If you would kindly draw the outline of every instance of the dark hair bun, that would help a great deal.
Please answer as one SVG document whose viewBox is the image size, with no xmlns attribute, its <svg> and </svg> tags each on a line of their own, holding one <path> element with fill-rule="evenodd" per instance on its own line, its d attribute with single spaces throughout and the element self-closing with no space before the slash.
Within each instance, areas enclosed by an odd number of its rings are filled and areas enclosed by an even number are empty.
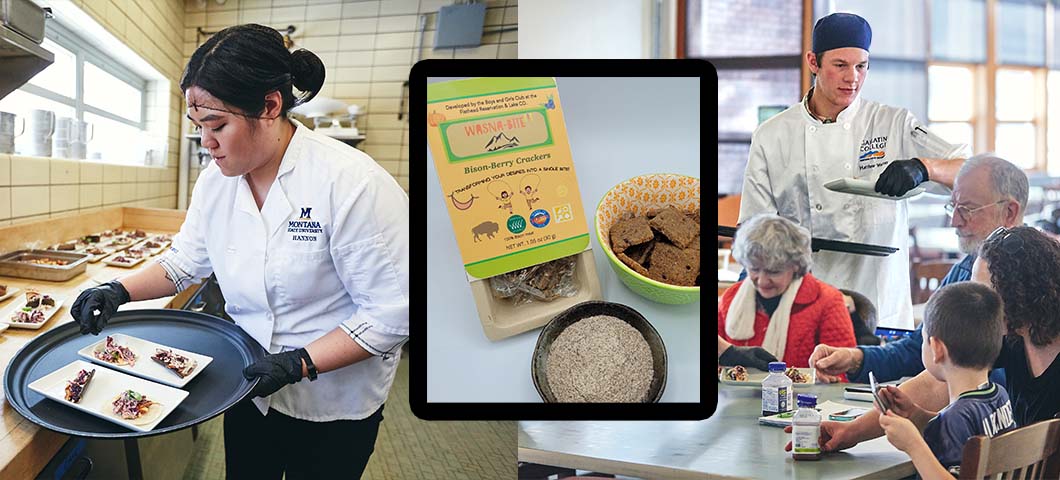
<svg viewBox="0 0 1060 480">
<path fill-rule="evenodd" d="M 291 53 L 290 60 L 290 67 L 293 85 L 303 93 L 299 98 L 295 105 L 299 105 L 309 101 L 319 92 L 324 82 L 325 76 L 325 68 L 320 58 L 313 53 L 305 49 L 299 49 Z"/>
</svg>

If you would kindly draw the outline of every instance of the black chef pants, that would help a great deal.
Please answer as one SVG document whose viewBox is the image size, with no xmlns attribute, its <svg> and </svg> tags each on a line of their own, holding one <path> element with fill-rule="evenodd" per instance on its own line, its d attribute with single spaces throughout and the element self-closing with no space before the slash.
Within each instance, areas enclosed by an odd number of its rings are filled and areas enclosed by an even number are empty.
<svg viewBox="0 0 1060 480">
<path fill-rule="evenodd" d="M 224 414 L 224 434 L 226 471 L 228 479 L 280 480 L 286 472 L 286 480 L 317 479 L 356 479 L 360 478 L 373 451 L 382 416 L 383 406 L 367 418 L 360 420 L 342 420 L 327 422 L 314 422 L 292 418 L 272 409 L 264 417 L 250 400 L 239 403 Z"/>
</svg>

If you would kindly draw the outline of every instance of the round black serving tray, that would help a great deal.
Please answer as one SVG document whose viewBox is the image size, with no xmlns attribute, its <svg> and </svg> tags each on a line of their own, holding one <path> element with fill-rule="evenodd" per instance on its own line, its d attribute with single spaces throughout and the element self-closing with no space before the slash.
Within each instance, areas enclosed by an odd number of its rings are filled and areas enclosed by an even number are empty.
<svg viewBox="0 0 1060 480">
<path fill-rule="evenodd" d="M 3 385 L 8 402 L 23 416 L 42 427 L 64 434 L 91 438 L 122 439 L 144 437 L 180 430 L 208 420 L 220 414 L 248 395 L 255 384 L 242 377 L 242 368 L 265 356 L 266 352 L 255 340 L 234 323 L 205 314 L 178 310 L 132 310 L 116 313 L 99 336 L 82 335 L 76 322 L 65 323 L 39 336 L 27 344 L 13 357 L 4 373 Z M 194 379 L 183 388 L 190 394 L 151 432 L 138 432 L 93 416 L 47 398 L 27 387 L 30 383 L 76 360 L 86 360 L 76 354 L 80 349 L 98 341 L 109 333 L 121 333 L 164 345 L 213 357 L 213 361 Z"/>
</svg>

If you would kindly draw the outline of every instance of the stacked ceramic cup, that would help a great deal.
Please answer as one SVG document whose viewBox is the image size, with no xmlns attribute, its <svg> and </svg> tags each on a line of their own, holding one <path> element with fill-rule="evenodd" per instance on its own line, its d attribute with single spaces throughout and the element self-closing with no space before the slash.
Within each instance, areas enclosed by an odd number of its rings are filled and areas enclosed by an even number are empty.
<svg viewBox="0 0 1060 480">
<path fill-rule="evenodd" d="M 14 153 L 15 123 L 15 115 L 12 113 L 4 112 L 0 112 L 0 154 L 10 154 Z"/>
<path fill-rule="evenodd" d="M 91 141 L 94 135 L 94 129 L 90 123 L 84 121 L 74 120 L 73 125 L 73 130 L 70 142 L 70 154 L 69 158 L 78 159 L 86 159 L 87 147 L 87 143 Z"/>
<path fill-rule="evenodd" d="M 58 158 L 73 158 L 71 150 L 71 142 L 74 140 L 76 119 L 68 117 L 60 117 L 56 119 L 54 135 L 52 137 L 52 156 Z"/>
<path fill-rule="evenodd" d="M 52 152 L 52 137 L 56 124 L 54 112 L 45 110 L 31 110 L 22 119 L 24 124 L 22 133 L 16 137 L 15 146 L 16 153 L 22 155 L 48 157 Z"/>
</svg>

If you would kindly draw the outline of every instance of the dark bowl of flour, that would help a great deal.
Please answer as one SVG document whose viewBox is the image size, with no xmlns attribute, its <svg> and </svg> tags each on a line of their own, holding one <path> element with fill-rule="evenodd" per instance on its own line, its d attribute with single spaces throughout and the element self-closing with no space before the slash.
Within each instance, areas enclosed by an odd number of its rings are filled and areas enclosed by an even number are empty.
<svg viewBox="0 0 1060 480">
<path fill-rule="evenodd" d="M 667 362 L 665 346 L 656 329 L 636 310 L 621 304 L 599 301 L 590 301 L 575 305 L 553 318 L 541 331 L 533 355 L 531 369 L 534 384 L 545 403 L 656 403 L 662 396 L 666 382 Z"/>
</svg>

